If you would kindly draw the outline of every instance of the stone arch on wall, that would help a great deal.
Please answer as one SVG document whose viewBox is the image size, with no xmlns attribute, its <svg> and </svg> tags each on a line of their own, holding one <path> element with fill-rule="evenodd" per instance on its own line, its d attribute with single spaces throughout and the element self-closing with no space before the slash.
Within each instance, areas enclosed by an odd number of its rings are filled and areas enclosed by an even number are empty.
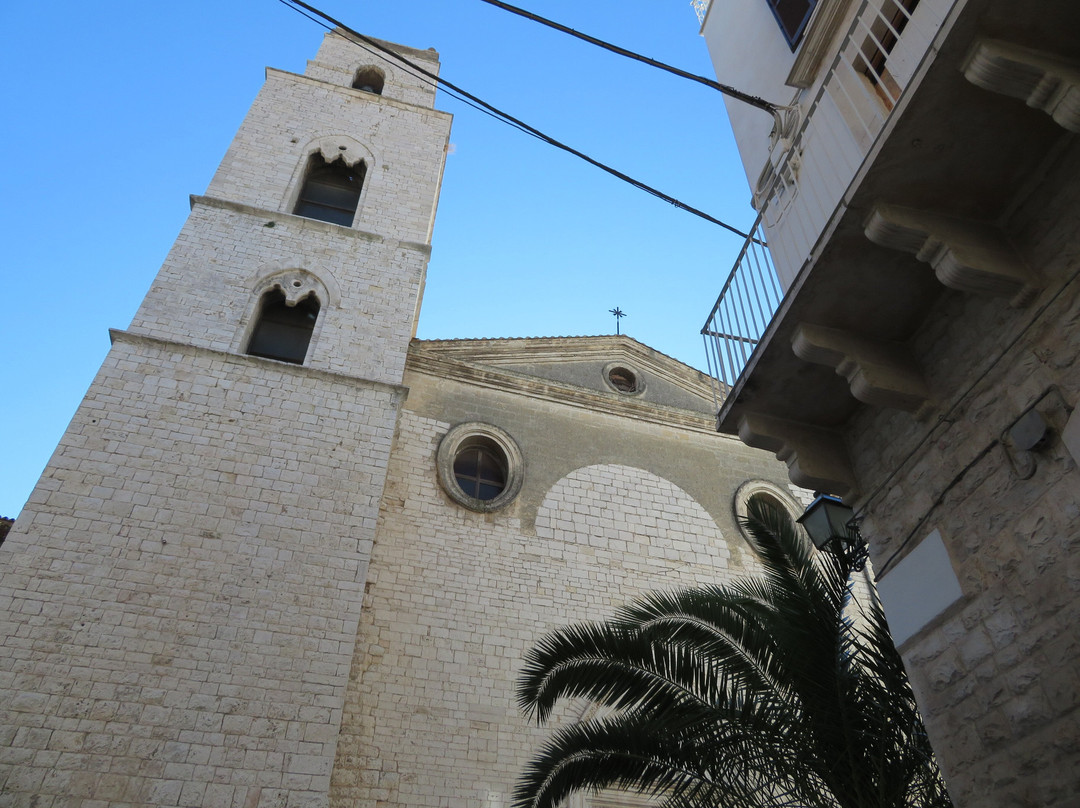
<svg viewBox="0 0 1080 808">
<path fill-rule="evenodd" d="M 366 71 L 371 71 L 379 73 L 382 84 L 381 89 L 378 95 L 390 98 L 398 98 L 401 90 L 400 81 L 401 77 L 396 67 L 387 60 L 383 59 L 376 64 L 372 63 L 370 56 L 362 56 L 351 63 L 347 68 L 348 74 L 352 77 L 351 86 L 355 89 L 356 80 Z"/>
<path fill-rule="evenodd" d="M 770 502 L 780 507 L 787 512 L 793 522 L 798 519 L 804 508 L 790 493 L 774 483 L 766 480 L 756 479 L 751 479 L 742 484 L 735 492 L 732 505 L 736 523 L 744 537 L 749 540 L 749 536 L 743 524 L 748 514 L 748 505 L 751 500 L 760 498 Z"/>
<path fill-rule="evenodd" d="M 592 560 L 602 566 L 603 552 L 622 566 L 612 571 L 607 581 L 608 590 L 618 590 L 623 597 L 590 601 L 596 619 L 608 618 L 619 601 L 628 602 L 647 592 L 700 585 L 728 583 L 744 574 L 739 546 L 740 559 L 731 559 L 732 550 L 714 519 L 696 499 L 674 483 L 650 471 L 626 465 L 608 464 L 581 467 L 567 474 L 548 490 L 538 511 L 536 525 L 537 539 L 582 545 L 582 550 L 598 554 Z M 617 789 L 609 789 L 596 793 L 577 793 L 567 799 L 566 808 L 652 808 L 659 800 Z M 602 718 L 610 709 L 589 701 L 565 701 L 555 712 L 561 725 Z"/>
<path fill-rule="evenodd" d="M 647 470 L 623 465 L 605 464 L 578 468 L 565 476 L 549 489 L 537 513 L 536 532 L 538 538 L 587 546 L 621 557 L 624 564 L 639 566 L 642 571 L 662 566 L 670 567 L 675 577 L 643 588 L 664 588 L 676 582 L 678 570 L 710 568 L 728 570 L 731 551 L 719 527 L 702 505 L 677 485 Z M 701 583 L 689 575 L 684 585 Z"/>
<path fill-rule="evenodd" d="M 382 95 L 386 84 L 387 74 L 386 67 L 378 66 L 365 62 L 352 69 L 353 79 L 351 84 L 352 88 L 378 95 Z"/>
<path fill-rule="evenodd" d="M 340 302 L 340 292 L 336 280 L 327 272 L 315 272 L 307 269 L 274 264 L 262 267 L 249 283 L 249 297 L 233 342 L 232 351 L 245 354 L 259 315 L 261 305 L 268 294 L 278 291 L 288 304 L 295 305 L 305 299 L 314 298 L 319 306 L 319 315 L 312 330 L 306 354 L 312 357 L 327 319 Z"/>
<path fill-rule="evenodd" d="M 377 164 L 375 155 L 367 145 L 348 135 L 329 132 L 321 132 L 316 134 L 299 152 L 283 205 L 282 210 L 291 213 L 295 208 L 303 186 L 312 157 L 318 154 L 328 165 L 340 160 L 350 167 L 364 166 L 363 176 L 353 222 L 359 222 L 372 183 L 376 181 L 376 174 L 373 170 Z"/>
</svg>

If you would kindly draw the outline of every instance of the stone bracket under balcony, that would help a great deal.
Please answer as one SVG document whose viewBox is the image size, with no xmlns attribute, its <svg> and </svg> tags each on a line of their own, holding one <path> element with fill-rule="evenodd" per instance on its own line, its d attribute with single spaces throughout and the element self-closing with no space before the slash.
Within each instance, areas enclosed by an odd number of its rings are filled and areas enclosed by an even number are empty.
<svg viewBox="0 0 1080 808">
<path fill-rule="evenodd" d="M 1028 106 L 1048 113 L 1057 124 L 1074 133 L 1080 133 L 1080 62 L 1001 40 L 984 38 L 976 41 L 968 53 L 962 68 L 965 77 L 974 84 L 985 89 L 1023 100 Z"/>
<path fill-rule="evenodd" d="M 853 396 L 860 401 L 875 406 L 898 409 L 921 415 L 929 409 L 930 393 L 919 367 L 903 344 L 872 339 L 846 331 L 804 322 L 799 323 L 792 338 L 792 347 L 795 355 L 806 361 L 831 367 L 841 376 L 847 379 Z"/>
<path fill-rule="evenodd" d="M 758 413 L 746 412 L 740 419 L 738 427 L 740 439 L 749 446 L 771 451 L 788 466 L 789 477 L 796 485 L 837 495 L 846 500 L 853 499 L 857 493 L 855 477 L 848 459 L 841 434 L 833 430 L 790 421 Z"/>
<path fill-rule="evenodd" d="M 1035 277 L 999 229 L 989 224 L 951 217 L 931 212 L 889 204 L 877 204 L 865 224 L 864 233 L 871 241 L 882 246 L 914 254 L 917 259 L 930 264 L 942 285 L 964 292 L 1010 298 L 1014 306 L 1025 306 L 1033 300 L 1039 289 Z"/>
</svg>

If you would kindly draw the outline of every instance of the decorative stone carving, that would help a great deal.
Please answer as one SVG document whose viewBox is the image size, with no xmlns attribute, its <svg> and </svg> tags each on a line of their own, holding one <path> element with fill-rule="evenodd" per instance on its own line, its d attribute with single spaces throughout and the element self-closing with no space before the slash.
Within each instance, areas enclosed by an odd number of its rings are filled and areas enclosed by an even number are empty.
<svg viewBox="0 0 1080 808">
<path fill-rule="evenodd" d="M 878 204 L 872 212 L 865 225 L 864 232 L 869 239 L 879 245 L 911 253 L 919 260 L 929 263 L 943 285 L 960 291 L 1012 298 L 1013 305 L 1024 306 L 1033 299 L 1039 288 L 1032 273 L 1009 243 L 1002 232 L 992 225 L 894 205 Z"/>
<path fill-rule="evenodd" d="M 988 90 L 1024 100 L 1028 106 L 1045 111 L 1061 126 L 1070 131 L 1080 133 L 1080 62 L 996 39 L 978 39 L 969 51 L 962 69 L 966 78 L 974 84 Z"/>
<path fill-rule="evenodd" d="M 318 152 L 328 164 L 340 159 L 347 165 L 353 167 L 366 159 L 369 165 L 374 164 L 367 149 L 352 137 L 340 136 L 325 136 L 318 139 L 310 153 Z"/>
<path fill-rule="evenodd" d="M 300 268 L 288 261 L 274 261 L 262 265 L 253 273 L 248 282 L 253 294 L 258 297 L 276 286 L 283 292 L 293 305 L 313 291 L 323 305 L 339 306 L 341 298 L 340 286 L 332 273 L 325 266 Z"/>
<path fill-rule="evenodd" d="M 929 392 L 919 368 L 905 346 L 898 343 L 874 340 L 841 330 L 808 323 L 799 323 L 792 340 L 792 347 L 798 357 L 812 363 L 833 367 L 837 374 L 848 379 L 853 397 L 868 404 L 917 412 L 928 406 Z"/>
<path fill-rule="evenodd" d="M 748 412 L 739 420 L 739 437 L 746 445 L 774 452 L 779 460 L 787 463 L 789 478 L 797 485 L 834 494 L 848 501 L 857 495 L 857 484 L 847 456 L 842 435 L 838 431 L 795 422 L 757 413 Z"/>
<path fill-rule="evenodd" d="M 291 307 L 312 295 L 324 302 L 329 298 L 319 279 L 306 271 L 297 269 L 281 273 L 265 281 L 259 291 L 264 294 L 271 289 L 276 289 L 284 295 L 286 305 Z"/>
</svg>

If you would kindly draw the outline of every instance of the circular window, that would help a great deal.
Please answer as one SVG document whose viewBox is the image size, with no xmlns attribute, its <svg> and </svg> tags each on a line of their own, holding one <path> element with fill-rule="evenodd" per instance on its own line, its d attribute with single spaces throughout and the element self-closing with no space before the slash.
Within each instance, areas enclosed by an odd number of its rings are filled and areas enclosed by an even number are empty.
<svg viewBox="0 0 1080 808">
<path fill-rule="evenodd" d="M 637 388 L 637 378 L 632 372 L 625 368 L 618 367 L 613 369 L 608 373 L 608 377 L 613 386 L 621 392 L 628 393 L 636 392 Z"/>
<path fill-rule="evenodd" d="M 617 363 L 611 363 L 604 368 L 603 373 L 604 380 L 608 387 L 617 392 L 624 395 L 640 395 L 644 390 L 644 382 L 639 374 L 625 365 Z"/>
<path fill-rule="evenodd" d="M 748 517 L 748 506 L 751 501 L 763 501 L 784 512 L 791 518 L 793 524 L 803 510 L 790 494 L 781 489 L 778 485 L 764 480 L 751 480 L 742 484 L 735 494 L 733 506 L 738 527 L 745 537 L 750 538 L 743 521 Z"/>
<path fill-rule="evenodd" d="M 499 510 L 515 498 L 522 484 L 522 464 L 520 452 L 515 442 L 505 431 L 488 424 L 471 423 L 457 426 L 450 430 L 440 444 L 437 455 L 437 466 L 440 483 L 449 496 L 464 507 L 481 512 Z"/>
<path fill-rule="evenodd" d="M 475 441 L 459 449 L 454 459 L 454 480 L 466 495 L 484 501 L 494 500 L 505 488 L 507 476 L 506 458 L 496 445 L 488 439 L 478 436 Z"/>
</svg>

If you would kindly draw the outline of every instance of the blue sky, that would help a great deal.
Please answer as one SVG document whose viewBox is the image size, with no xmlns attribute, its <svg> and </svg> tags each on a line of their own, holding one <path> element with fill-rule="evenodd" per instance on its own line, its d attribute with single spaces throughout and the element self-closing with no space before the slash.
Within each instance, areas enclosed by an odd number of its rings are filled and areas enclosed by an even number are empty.
<svg viewBox="0 0 1080 808">
<path fill-rule="evenodd" d="M 86 3 L 3 4 L 0 15 L 6 120 L 1 128 L 0 237 L 7 304 L 0 322 L 2 457 L 0 472 L 0 515 L 18 513 L 109 348 L 108 329 L 126 327 L 188 213 L 188 194 L 202 194 L 261 83 L 265 65 L 302 73 L 324 31 L 275 0 Z M 551 336 L 614 333 L 613 306 L 627 311 L 623 332 L 688 364 L 705 367 L 699 329 L 740 245 L 740 239 L 439 94 L 437 105 L 455 116 L 419 331 L 420 338 Z M 743 229 L 753 221 L 747 189 L 719 94 L 540 27 L 476 0 L 381 2 L 323 0 L 320 7 L 365 34 L 441 53 L 442 76 L 578 149 Z M 689 0 L 520 1 L 531 10 L 585 32 L 703 75 L 713 75 Z"/>
</svg>

